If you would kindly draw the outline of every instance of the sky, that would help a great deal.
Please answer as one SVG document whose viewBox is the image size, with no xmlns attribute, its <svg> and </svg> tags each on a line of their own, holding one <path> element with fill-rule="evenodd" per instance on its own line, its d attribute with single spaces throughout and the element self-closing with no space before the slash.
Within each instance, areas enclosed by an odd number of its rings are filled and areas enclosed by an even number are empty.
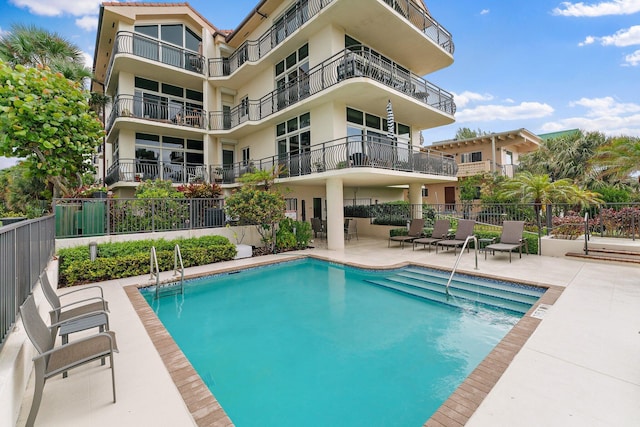
<svg viewBox="0 0 640 427">
<path fill-rule="evenodd" d="M 576 1 L 544 0 L 425 0 L 432 17 L 450 32 L 455 43 L 454 62 L 451 66 L 426 76 L 426 80 L 453 94 L 457 106 L 456 121 L 450 125 L 423 131 L 425 144 L 454 138 L 457 130 L 463 127 L 484 132 L 501 132 L 523 128 L 537 134 L 573 129 L 602 132 L 609 136 L 623 135 L 640 137 L 640 0 L 598 0 Z M 88 66 L 92 65 L 100 0 L 0 0 L 0 34 L 8 31 L 13 23 L 32 24 L 58 33 L 77 45 L 86 55 Z M 257 4 L 259 0 L 190 0 L 190 4 L 218 29 L 234 29 Z M 0 168 L 12 164 L 10 160 L 0 158 Z"/>
</svg>

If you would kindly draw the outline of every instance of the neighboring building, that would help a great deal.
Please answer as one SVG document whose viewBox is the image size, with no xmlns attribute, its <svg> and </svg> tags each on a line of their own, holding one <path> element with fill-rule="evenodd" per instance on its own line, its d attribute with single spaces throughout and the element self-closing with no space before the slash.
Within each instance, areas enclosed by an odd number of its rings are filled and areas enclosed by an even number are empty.
<svg viewBox="0 0 640 427">
<path fill-rule="evenodd" d="M 449 154 L 454 156 L 458 167 L 457 177 L 462 178 L 485 173 L 495 173 L 509 177 L 513 177 L 517 170 L 520 155 L 537 150 L 542 142 L 542 138 L 523 128 L 515 130 L 497 133 L 493 133 L 472 138 L 434 142 L 426 148 Z M 442 183 L 438 184 L 430 184 L 425 188 L 423 202 L 431 204 L 443 204 L 452 205 L 460 202 L 459 186 L 455 183 Z"/>
<path fill-rule="evenodd" d="M 542 134 L 538 134 L 538 136 L 542 141 L 546 141 L 552 139 L 568 137 L 572 136 L 580 132 L 580 129 L 570 129 L 568 130 L 559 131 L 548 133 Z"/>
<path fill-rule="evenodd" d="M 288 189 L 289 207 L 301 221 L 316 217 L 328 220 L 328 248 L 343 248 L 343 200 L 366 200 L 384 201 L 402 199 L 404 188 L 409 188 L 410 200 L 419 205 L 423 184 L 455 181 L 456 167 L 452 157 L 420 149 L 420 131 L 454 122 L 455 105 L 451 94 L 420 77 L 450 65 L 454 61 L 452 36 L 431 16 L 421 0 L 262 0 L 234 31 L 220 31 L 186 3 L 103 3 L 100 12 L 94 62 L 95 92 L 103 90 L 114 99 L 106 118 L 105 181 L 116 194 L 131 195 L 140 180 L 155 178 L 169 179 L 177 184 L 201 180 L 220 183 L 227 193 L 237 186 L 236 179 L 245 171 L 283 166 L 278 182 Z"/>
</svg>

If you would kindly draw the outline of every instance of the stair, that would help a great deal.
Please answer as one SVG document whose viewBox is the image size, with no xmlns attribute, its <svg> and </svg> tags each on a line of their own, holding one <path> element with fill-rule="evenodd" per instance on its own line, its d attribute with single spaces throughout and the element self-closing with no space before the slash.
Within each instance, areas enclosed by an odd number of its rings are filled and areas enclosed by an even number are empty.
<svg viewBox="0 0 640 427">
<path fill-rule="evenodd" d="M 569 257 L 570 257 L 602 261 L 618 262 L 636 264 L 640 265 L 640 252 L 636 251 L 616 249 L 596 248 L 591 248 L 590 246 L 588 255 L 583 252 L 571 252 L 564 254 Z"/>
<path fill-rule="evenodd" d="M 414 267 L 407 267 L 395 273 L 380 279 L 371 279 L 366 282 L 393 291 L 454 306 L 464 306 L 481 304 L 490 308 L 506 310 L 522 314 L 526 313 L 544 292 L 544 290 L 528 286 L 509 284 L 505 282 L 476 278 L 466 275 L 456 274 L 451 282 L 448 296 L 445 289 L 450 273 L 443 271 L 425 269 Z"/>
</svg>

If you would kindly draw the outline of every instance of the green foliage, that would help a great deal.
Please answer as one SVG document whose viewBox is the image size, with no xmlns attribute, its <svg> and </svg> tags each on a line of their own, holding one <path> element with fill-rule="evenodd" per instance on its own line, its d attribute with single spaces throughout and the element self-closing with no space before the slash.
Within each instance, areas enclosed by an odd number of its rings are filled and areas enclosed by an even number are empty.
<svg viewBox="0 0 640 427">
<path fill-rule="evenodd" d="M 631 201 L 631 195 L 629 190 L 618 188 L 611 186 L 604 187 L 598 188 L 594 191 L 599 194 L 601 199 L 606 203 L 625 203 Z"/>
<path fill-rule="evenodd" d="M 76 180 L 76 174 L 94 170 L 90 160 L 101 140 L 104 130 L 94 111 L 90 109 L 87 94 L 80 84 L 67 79 L 61 74 L 52 72 L 48 69 L 26 68 L 17 64 L 14 70 L 4 62 L 0 62 L 0 127 L 0 155 L 24 158 L 23 163 L 31 172 L 33 177 L 52 184 L 58 192 L 68 193 L 68 186 Z"/>
<path fill-rule="evenodd" d="M 276 247 L 278 251 L 282 251 L 300 249 L 306 249 L 312 237 L 312 231 L 310 223 L 301 221 L 296 221 L 289 218 L 286 218 L 280 222 L 278 230 L 276 234 Z"/>
<path fill-rule="evenodd" d="M 519 198 L 519 202 L 524 203 L 533 203 L 537 205 L 541 205 L 557 203 L 573 203 L 586 205 L 593 204 L 598 204 L 602 202 L 596 193 L 581 189 L 572 183 L 567 179 L 552 181 L 548 175 L 534 175 L 527 171 L 517 174 L 513 179 L 506 180 L 501 186 L 499 192 L 505 198 Z"/>
<path fill-rule="evenodd" d="M 474 138 L 481 136 L 490 134 L 492 132 L 487 132 L 480 130 L 482 129 L 473 130 L 469 128 L 465 127 L 463 127 L 458 129 L 455 135 L 454 139 L 456 140 L 460 140 Z"/>
<path fill-rule="evenodd" d="M 29 218 L 41 217 L 45 212 L 51 211 L 51 193 L 47 191 L 46 187 L 42 181 L 33 177 L 30 170 L 21 163 L 16 165 L 2 170 L 0 170 L 0 206 L 5 205 L 4 210 L 10 210 L 19 214 L 16 216 L 26 216 Z"/>
<path fill-rule="evenodd" d="M 209 184 L 203 182 L 201 183 L 190 183 L 186 185 L 182 185 L 177 187 L 177 191 L 183 193 L 186 198 L 218 198 L 222 193 L 222 189 L 219 185 L 215 183 Z"/>
<path fill-rule="evenodd" d="M 640 138 L 636 137 L 631 137 L 621 136 L 612 138 L 598 148 L 590 163 L 599 173 L 599 178 L 609 178 L 615 180 L 620 180 L 627 179 L 629 175 L 640 170 Z"/>
<path fill-rule="evenodd" d="M 148 180 L 141 183 L 136 189 L 135 198 L 142 199 L 165 199 L 169 198 L 174 199 L 178 199 L 185 198 L 185 194 L 172 186 L 172 182 L 168 180 L 155 179 L 157 180 Z"/>
<path fill-rule="evenodd" d="M 91 71 L 85 66 L 83 54 L 80 48 L 58 34 L 33 25 L 13 24 L 10 29 L 0 37 L 0 59 L 6 62 L 12 66 L 21 65 L 28 67 L 48 67 L 55 72 L 61 73 L 65 78 L 80 82 L 84 79 L 91 76 Z"/>
<path fill-rule="evenodd" d="M 476 175 L 474 176 L 467 177 L 459 180 L 460 196 L 461 201 L 471 201 L 480 198 L 480 193 L 479 189 L 483 180 L 483 175 Z"/>
<path fill-rule="evenodd" d="M 262 239 L 262 243 L 274 250 L 274 237 L 273 233 L 276 224 L 285 218 L 284 211 L 286 206 L 284 196 L 276 191 L 265 190 L 252 185 L 245 185 L 225 199 L 225 209 L 227 214 L 232 218 L 237 218 L 241 224 L 254 224 Z"/>
<path fill-rule="evenodd" d="M 58 254 L 60 283 L 66 286 L 70 286 L 85 283 L 149 274 L 150 248 L 155 245 L 157 254 L 160 271 L 172 270 L 174 266 L 174 250 L 175 244 L 179 244 L 185 267 L 201 265 L 233 259 L 236 254 L 236 247 L 227 238 L 220 236 L 205 236 L 198 238 L 171 240 L 146 240 L 117 243 L 107 243 L 98 245 L 98 257 L 94 262 L 90 261 L 90 255 L 88 246 L 84 246 L 60 250 Z"/>
</svg>

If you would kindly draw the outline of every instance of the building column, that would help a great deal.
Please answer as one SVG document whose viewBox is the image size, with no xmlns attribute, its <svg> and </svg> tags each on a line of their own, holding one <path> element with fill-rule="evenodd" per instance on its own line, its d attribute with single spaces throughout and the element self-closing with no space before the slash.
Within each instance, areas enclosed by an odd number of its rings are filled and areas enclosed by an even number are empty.
<svg viewBox="0 0 640 427">
<path fill-rule="evenodd" d="M 409 186 L 409 202 L 412 208 L 412 218 L 422 218 L 422 184 L 418 183 L 411 183 Z"/>
<path fill-rule="evenodd" d="M 341 178 L 329 178 L 326 182 L 326 195 L 327 217 L 327 244 L 329 250 L 344 250 L 344 212 L 343 183 Z"/>
</svg>

